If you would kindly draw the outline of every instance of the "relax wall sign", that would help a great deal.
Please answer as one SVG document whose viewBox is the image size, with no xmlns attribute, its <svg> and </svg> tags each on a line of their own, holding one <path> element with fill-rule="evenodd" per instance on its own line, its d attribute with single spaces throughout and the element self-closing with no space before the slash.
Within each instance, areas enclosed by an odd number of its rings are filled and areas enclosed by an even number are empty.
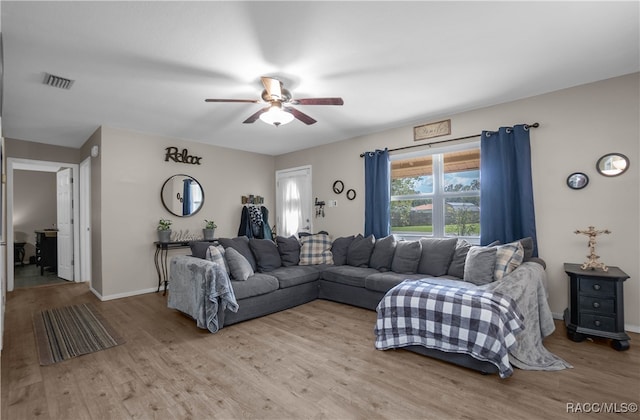
<svg viewBox="0 0 640 420">
<path fill-rule="evenodd" d="M 165 163 L 171 160 L 175 162 L 189 164 L 197 165 L 201 165 L 201 161 L 202 157 L 195 156 L 189 155 L 188 151 L 186 148 L 181 151 L 176 147 L 171 146 L 166 148 Z"/>
</svg>

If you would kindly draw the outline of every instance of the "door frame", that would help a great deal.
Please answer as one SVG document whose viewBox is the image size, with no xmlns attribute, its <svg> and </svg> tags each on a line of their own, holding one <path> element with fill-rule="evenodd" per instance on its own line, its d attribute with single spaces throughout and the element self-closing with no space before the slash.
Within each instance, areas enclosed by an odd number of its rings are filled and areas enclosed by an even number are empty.
<svg viewBox="0 0 640 420">
<path fill-rule="evenodd" d="M 79 208 L 80 216 L 79 220 L 80 238 L 80 281 L 92 281 L 91 270 L 92 270 L 91 263 L 92 254 L 91 241 L 92 234 L 91 223 L 91 157 L 88 157 L 80 163 L 79 170 L 79 179 L 80 197 Z"/>
<path fill-rule="evenodd" d="M 51 172 L 56 172 L 59 168 L 63 167 L 72 169 L 72 176 L 77 179 L 79 172 L 79 165 L 65 162 L 57 162 L 36 160 L 17 158 L 7 158 L 7 181 L 6 186 L 7 198 L 7 227 L 6 231 L 7 257 L 7 291 L 14 291 L 14 247 L 13 240 L 14 236 L 13 215 L 14 185 L 14 170 L 25 170 Z M 80 251 L 79 244 L 79 222 L 79 206 L 74 204 L 72 212 L 74 221 L 73 226 L 73 234 L 74 244 L 73 248 L 74 272 L 74 282 L 80 282 L 80 264 L 74 262 L 79 262 Z M 73 182 L 73 203 L 79 203 L 79 182 Z"/>
</svg>

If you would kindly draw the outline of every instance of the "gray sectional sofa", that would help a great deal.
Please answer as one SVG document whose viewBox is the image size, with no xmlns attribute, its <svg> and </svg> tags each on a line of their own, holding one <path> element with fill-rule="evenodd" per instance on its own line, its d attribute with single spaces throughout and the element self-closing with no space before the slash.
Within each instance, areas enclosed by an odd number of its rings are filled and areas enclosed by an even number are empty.
<svg viewBox="0 0 640 420">
<path fill-rule="evenodd" d="M 315 234 L 300 239 L 279 237 L 274 241 L 241 237 L 220 239 L 217 248 L 225 257 L 223 262 L 226 266 L 238 306 L 237 313 L 219 306 L 217 312 L 217 322 L 220 328 L 297 306 L 320 298 L 374 310 L 387 291 L 404 280 L 429 278 L 441 283 L 471 288 L 493 280 L 493 266 L 490 273 L 469 273 L 470 267 L 466 262 L 472 246 L 464 240 L 427 238 L 411 241 L 402 241 L 393 236 L 377 239 L 360 235 L 338 238 L 332 241 L 329 236 Z M 215 259 L 209 254 L 211 243 L 192 243 L 192 256 L 174 256 L 170 263 L 169 293 L 171 302 L 172 286 L 182 283 L 175 277 L 209 269 Z M 484 373 L 493 373 L 497 371 L 493 364 L 477 360 L 464 354 L 450 353 L 415 346 L 408 349 L 416 352 L 478 370 Z M 524 261 L 545 262 L 531 257 L 533 242 L 528 238 L 521 241 Z M 485 277 L 480 283 L 464 281 L 465 275 L 477 278 Z"/>
</svg>

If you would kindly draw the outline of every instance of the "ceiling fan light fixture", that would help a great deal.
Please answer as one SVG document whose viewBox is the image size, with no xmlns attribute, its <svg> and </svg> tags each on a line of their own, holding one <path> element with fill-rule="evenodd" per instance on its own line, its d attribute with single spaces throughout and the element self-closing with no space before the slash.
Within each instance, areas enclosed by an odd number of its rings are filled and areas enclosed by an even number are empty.
<svg viewBox="0 0 640 420">
<path fill-rule="evenodd" d="M 286 111 L 282 109 L 282 105 L 278 102 L 274 102 L 268 111 L 261 114 L 259 118 L 264 122 L 271 125 L 278 126 L 286 124 L 292 121 L 294 117 L 291 113 Z"/>
</svg>

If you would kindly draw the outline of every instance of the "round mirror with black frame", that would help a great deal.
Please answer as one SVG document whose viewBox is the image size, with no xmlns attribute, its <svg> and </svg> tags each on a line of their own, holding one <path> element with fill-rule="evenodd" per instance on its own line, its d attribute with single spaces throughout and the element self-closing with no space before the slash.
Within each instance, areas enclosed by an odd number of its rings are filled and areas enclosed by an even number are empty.
<svg viewBox="0 0 640 420">
<path fill-rule="evenodd" d="M 192 216 L 198 212 L 202 207 L 204 203 L 204 192 L 200 183 L 194 178 L 188 175 L 182 174 L 178 174 L 172 176 L 165 181 L 161 190 L 161 199 L 163 204 L 167 211 L 176 216 L 181 217 L 187 217 Z"/>
<path fill-rule="evenodd" d="M 576 172 L 569 175 L 566 182 L 569 188 L 577 190 L 585 188 L 589 184 L 589 180 L 588 176 L 584 173 L 580 172 Z"/>
<path fill-rule="evenodd" d="M 604 176 L 609 177 L 613 177 L 618 176 L 624 173 L 628 168 L 630 163 L 628 157 L 620 153 L 610 153 L 603 156 L 597 161 L 596 168 L 599 173 Z"/>
</svg>

